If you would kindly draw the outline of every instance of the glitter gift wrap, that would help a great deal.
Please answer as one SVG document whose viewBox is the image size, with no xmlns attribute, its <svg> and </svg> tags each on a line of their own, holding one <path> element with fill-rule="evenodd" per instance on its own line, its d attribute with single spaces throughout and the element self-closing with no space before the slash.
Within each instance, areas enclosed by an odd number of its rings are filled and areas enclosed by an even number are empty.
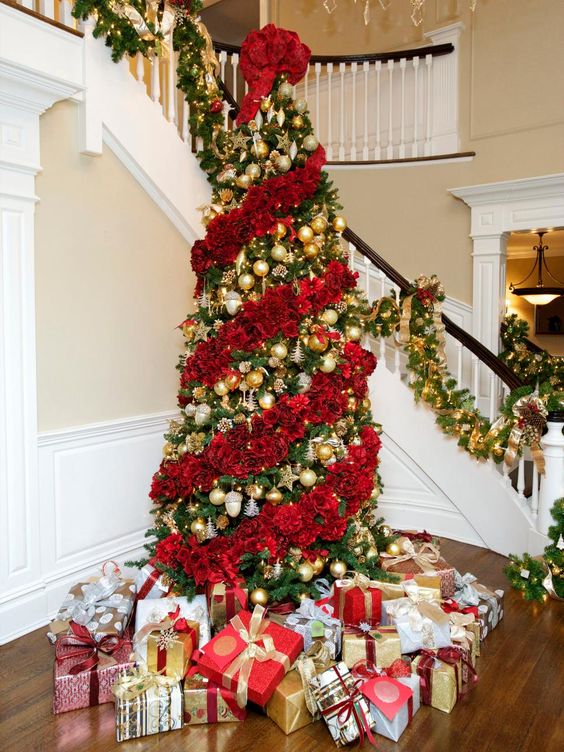
<svg viewBox="0 0 564 752">
<path fill-rule="evenodd" d="M 113 689 L 115 700 L 116 738 L 118 742 L 182 728 L 183 720 L 183 697 L 181 684 L 172 678 L 142 672 L 136 670 L 119 675 Z"/>
<path fill-rule="evenodd" d="M 298 609 L 276 621 L 286 627 L 302 635 L 304 640 L 304 650 L 308 651 L 316 641 L 323 643 L 326 647 L 332 659 L 336 659 L 341 651 L 342 628 L 340 619 L 333 618 L 333 607 L 329 605 L 322 608 L 318 607 L 312 599 L 304 599 Z"/>
<path fill-rule="evenodd" d="M 406 537 L 400 537 L 397 541 L 402 553 L 396 557 L 386 553 L 381 554 L 383 568 L 390 573 L 410 574 L 429 573 L 440 578 L 441 597 L 446 598 L 453 597 L 455 590 L 455 570 L 440 556 L 440 552 L 437 546 L 430 542 L 420 542 L 411 540 Z"/>
<path fill-rule="evenodd" d="M 131 666 L 132 643 L 130 639 L 106 636 L 99 643 L 82 625 L 71 625 L 72 635 L 61 636 L 55 645 L 56 655 L 54 666 L 53 712 L 56 714 L 113 701 L 112 687 L 119 673 Z"/>
<path fill-rule="evenodd" d="M 71 621 L 84 626 L 99 640 L 106 635 L 122 636 L 127 626 L 134 604 L 136 589 L 133 581 L 122 579 L 114 573 L 74 585 L 67 595 L 57 615 L 50 625 L 50 633 L 57 640 L 60 635 L 69 634 L 69 626 Z"/>
<path fill-rule="evenodd" d="M 197 622 L 199 627 L 199 643 L 196 647 L 201 647 L 211 639 L 211 632 L 206 597 L 205 595 L 197 595 L 191 601 L 183 596 L 177 596 L 158 599 L 146 599 L 137 602 L 136 612 L 135 629 L 136 636 L 143 633 L 147 625 L 154 624 L 153 629 L 158 629 L 157 625 L 165 621 L 170 613 L 174 613 L 178 610 L 178 616 L 189 622 Z M 138 637 L 136 641 L 139 659 L 146 663 L 148 658 L 147 651 L 147 640 Z"/>
<path fill-rule="evenodd" d="M 402 653 L 410 653 L 423 649 L 430 649 L 447 647 L 451 645 L 449 616 L 436 605 L 424 601 L 418 602 L 409 597 L 407 598 L 384 602 L 383 621 L 386 625 L 395 625 L 399 636 Z"/>
<path fill-rule="evenodd" d="M 370 703 L 370 712 L 375 724 L 376 733 L 397 742 L 410 722 L 414 713 L 413 692 L 411 688 L 404 683 L 387 676 L 372 678 L 361 686 L 361 691 Z"/>
<path fill-rule="evenodd" d="M 192 655 L 198 647 L 199 639 L 199 623 L 187 620 L 179 616 L 180 608 L 178 605 L 174 612 L 169 613 L 163 621 L 157 624 L 151 623 L 144 626 L 134 637 L 134 648 L 139 652 L 139 642 L 146 640 L 147 667 L 150 672 L 175 677 L 178 681 L 185 676 Z"/>
<path fill-rule="evenodd" d="M 366 631 L 358 627 L 345 625 L 343 639 L 342 660 L 350 669 L 359 661 L 369 661 L 379 668 L 383 668 L 392 664 L 396 659 L 401 658 L 401 646 L 399 636 L 395 626 L 382 626 Z"/>
<path fill-rule="evenodd" d="M 475 619 L 474 614 L 465 614 L 458 612 L 449 613 L 451 643 L 462 650 L 465 657 L 472 667 L 476 666 L 480 643 L 480 624 Z M 467 681 L 466 672 L 466 663 L 463 666 L 463 679 Z"/>
<path fill-rule="evenodd" d="M 139 570 L 135 578 L 135 583 L 137 591 L 136 600 L 161 598 L 167 595 L 169 588 L 165 582 L 165 576 L 152 566 L 148 564 Z"/>
<path fill-rule="evenodd" d="M 375 722 L 370 713 L 368 702 L 360 692 L 356 681 L 342 661 L 335 666 L 324 671 L 310 680 L 310 686 L 319 709 L 337 746 L 342 746 L 353 742 L 357 739 L 363 740 L 366 735 L 374 745 L 374 740 L 371 729 L 375 726 Z"/>
<path fill-rule="evenodd" d="M 239 707 L 245 706 L 248 699 L 261 706 L 265 706 L 276 688 L 303 648 L 303 639 L 300 634 L 273 623 L 265 617 L 265 609 L 257 605 L 252 613 L 243 611 L 236 615 L 225 628 L 204 647 L 197 659 L 199 672 L 216 683 L 236 692 Z"/>
<path fill-rule="evenodd" d="M 462 690 L 462 675 L 461 652 L 454 648 L 439 650 L 436 655 L 426 651 L 414 658 L 412 662 L 412 671 L 420 677 L 421 700 L 423 704 L 427 704 L 446 713 L 450 713 L 454 707 Z"/>
<path fill-rule="evenodd" d="M 208 591 L 208 601 L 211 624 L 216 632 L 221 629 L 238 613 L 247 608 L 247 590 L 241 584 L 235 585 L 230 585 L 223 583 L 214 583 L 209 585 Z"/>
<path fill-rule="evenodd" d="M 246 717 L 246 711 L 238 706 L 234 692 L 219 686 L 205 677 L 191 671 L 184 681 L 184 724 L 189 725 L 213 723 L 243 721 Z"/>
<path fill-rule="evenodd" d="M 358 624 L 362 622 L 366 622 L 371 625 L 377 625 L 381 619 L 382 593 L 376 581 L 372 581 L 365 575 L 355 572 L 351 572 L 351 577 L 336 580 L 333 586 L 332 604 L 335 612 L 335 616 L 345 623 L 350 624 Z"/>
</svg>

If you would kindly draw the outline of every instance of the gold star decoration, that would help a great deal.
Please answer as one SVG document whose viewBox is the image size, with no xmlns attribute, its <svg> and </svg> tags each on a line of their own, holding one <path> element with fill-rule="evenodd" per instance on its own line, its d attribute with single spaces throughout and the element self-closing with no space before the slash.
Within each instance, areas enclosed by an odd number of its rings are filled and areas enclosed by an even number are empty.
<svg viewBox="0 0 564 752">
<path fill-rule="evenodd" d="M 251 139 L 251 137 L 245 136 L 243 132 L 239 130 L 233 133 L 231 138 L 233 147 L 236 148 L 246 149 L 248 143 Z"/>
<path fill-rule="evenodd" d="M 281 136 L 277 134 L 276 137 L 278 142 L 277 149 L 281 149 L 288 153 L 291 146 L 291 142 L 288 133 L 285 133 Z"/>
<path fill-rule="evenodd" d="M 293 484 L 298 480 L 298 476 L 293 473 L 291 466 L 287 465 L 282 467 L 280 471 L 280 478 L 277 485 L 279 487 L 285 487 L 289 489 L 287 490 L 293 491 Z"/>
<path fill-rule="evenodd" d="M 194 329 L 194 341 L 202 340 L 203 341 L 207 339 L 209 331 L 210 331 L 211 327 L 207 326 L 201 321 Z"/>
</svg>

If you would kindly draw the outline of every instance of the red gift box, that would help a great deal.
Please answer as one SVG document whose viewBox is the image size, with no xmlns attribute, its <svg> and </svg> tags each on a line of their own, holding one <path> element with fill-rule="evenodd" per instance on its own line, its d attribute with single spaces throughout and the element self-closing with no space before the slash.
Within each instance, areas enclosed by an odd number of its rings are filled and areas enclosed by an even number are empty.
<svg viewBox="0 0 564 752">
<path fill-rule="evenodd" d="M 219 685 L 236 692 L 238 706 L 243 707 L 248 699 L 261 706 L 265 706 L 272 694 L 303 648 L 303 637 L 297 633 L 273 623 L 264 617 L 265 611 L 261 606 L 255 606 L 253 613 L 243 611 L 236 615 L 222 631 L 202 648 L 197 658 L 199 672 Z"/>
<path fill-rule="evenodd" d="M 133 665 L 131 660 L 132 648 L 131 639 L 107 635 L 97 642 L 87 628 L 71 622 L 72 634 L 59 637 L 56 646 L 56 656 L 54 666 L 53 712 L 56 714 L 114 701 L 112 687 L 119 673 Z"/>
<path fill-rule="evenodd" d="M 358 626 L 361 622 L 365 622 L 372 626 L 379 624 L 381 620 L 382 596 L 382 591 L 365 576 L 355 572 L 354 577 L 338 580 L 334 584 L 332 600 L 335 612 L 335 616 L 346 624 Z"/>
</svg>

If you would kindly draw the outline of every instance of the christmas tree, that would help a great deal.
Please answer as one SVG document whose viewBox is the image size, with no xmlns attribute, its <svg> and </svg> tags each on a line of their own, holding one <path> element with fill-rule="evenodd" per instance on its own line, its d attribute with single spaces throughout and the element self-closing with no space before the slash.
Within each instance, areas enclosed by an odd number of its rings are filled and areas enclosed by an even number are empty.
<svg viewBox="0 0 564 752">
<path fill-rule="evenodd" d="M 326 156 L 313 131 L 304 99 L 293 100 L 293 87 L 305 75 L 310 52 L 295 34 L 270 25 L 250 33 L 241 50 L 240 65 L 249 87 L 233 131 L 223 130 L 221 107 L 208 50 L 205 62 L 193 64 L 196 51 L 204 62 L 202 40 L 187 14 L 176 27 L 184 57 L 178 71 L 182 88 L 190 93 L 193 131 L 205 141 L 199 157 L 213 189 L 210 205 L 203 209 L 206 236 L 192 247 L 192 267 L 197 277 L 196 312 L 182 323 L 186 352 L 181 356 L 179 402 L 183 419 L 172 423 L 150 493 L 154 503 L 155 527 L 148 534 L 156 538 L 148 547 L 150 562 L 170 579 L 177 591 L 190 594 L 208 582 L 235 582 L 242 578 L 251 592 L 251 602 L 278 601 L 316 593 L 314 577 L 340 577 L 349 569 L 385 578 L 378 565 L 378 547 L 385 545 L 389 530 L 375 518 L 380 438 L 371 414 L 367 380 L 377 364 L 374 355 L 360 345 L 370 308 L 350 269 L 341 236 L 346 220 L 340 215 L 337 194 L 322 169 Z"/>
</svg>

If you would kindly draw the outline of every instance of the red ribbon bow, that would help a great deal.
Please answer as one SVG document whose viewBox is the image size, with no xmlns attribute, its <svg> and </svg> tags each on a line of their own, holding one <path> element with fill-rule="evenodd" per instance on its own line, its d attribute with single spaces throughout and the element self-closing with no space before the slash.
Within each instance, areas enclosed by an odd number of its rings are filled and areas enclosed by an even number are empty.
<svg viewBox="0 0 564 752">
<path fill-rule="evenodd" d="M 442 610 L 446 613 L 456 612 L 466 614 L 473 614 L 477 620 L 479 616 L 478 607 L 476 606 L 469 606 L 461 609 L 459 603 L 453 599 L 449 599 L 442 602 L 441 606 Z"/>
<path fill-rule="evenodd" d="M 61 664 L 64 660 L 81 658 L 85 659 L 69 668 L 69 673 L 75 675 L 84 671 L 91 671 L 98 665 L 100 654 L 111 655 L 123 645 L 124 640 L 116 635 L 106 634 L 98 642 L 86 627 L 71 621 L 69 624 L 72 634 L 62 636 L 57 640 L 55 648 L 57 663 Z M 75 647 L 77 650 L 62 650 L 68 647 Z"/>
<path fill-rule="evenodd" d="M 397 679 L 400 678 L 409 677 L 412 673 L 410 664 L 404 659 L 398 658 L 389 666 L 384 669 L 384 671 L 389 677 Z"/>
<path fill-rule="evenodd" d="M 358 679 L 362 679 L 363 682 L 373 678 L 381 676 L 381 670 L 376 667 L 375 663 L 369 660 L 358 660 L 350 669 L 351 674 Z"/>
</svg>

